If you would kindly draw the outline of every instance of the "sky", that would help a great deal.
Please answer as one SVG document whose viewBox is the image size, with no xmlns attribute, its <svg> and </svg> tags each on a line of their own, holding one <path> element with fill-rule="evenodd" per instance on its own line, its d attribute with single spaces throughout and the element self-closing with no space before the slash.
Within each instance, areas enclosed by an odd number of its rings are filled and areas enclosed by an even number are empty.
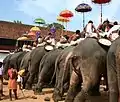
<svg viewBox="0 0 120 102">
<path fill-rule="evenodd" d="M 34 26 L 34 20 L 37 18 L 43 18 L 46 22 L 47 24 L 55 22 L 60 23 L 56 20 L 57 18 L 57 17 L 60 13 L 62 11 L 66 9 L 67 9 L 73 12 L 74 15 L 71 19 L 70 17 L 70 21 L 68 24 L 67 29 L 73 31 L 78 30 L 76 29 L 82 30 L 83 22 L 82 23 L 83 19 L 82 13 L 79 13 L 75 11 L 76 6 L 80 4 L 81 3 L 85 3 L 89 4 L 92 8 L 92 11 L 87 13 L 85 13 L 85 23 L 86 25 L 88 21 L 91 20 L 93 21 L 96 27 L 100 24 L 100 6 L 99 4 L 95 4 L 90 1 L 92 0 L 0 0 L 1 1 L 0 6 L 0 20 L 11 21 L 18 20 L 22 21 L 23 24 L 33 24 Z M 120 0 L 113 0 L 108 4 L 104 4 L 103 7 L 103 20 L 108 19 L 111 21 L 116 21 L 120 22 L 120 16 L 119 12 L 120 8 Z"/>
</svg>

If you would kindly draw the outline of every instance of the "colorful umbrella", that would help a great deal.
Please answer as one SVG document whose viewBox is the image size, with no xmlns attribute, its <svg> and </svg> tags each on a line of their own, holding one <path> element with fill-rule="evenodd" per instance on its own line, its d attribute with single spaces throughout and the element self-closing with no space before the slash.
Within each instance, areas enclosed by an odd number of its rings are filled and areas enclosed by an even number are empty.
<svg viewBox="0 0 120 102">
<path fill-rule="evenodd" d="M 102 4 L 110 2 L 112 0 L 93 0 L 91 1 L 98 4 Z"/>
<path fill-rule="evenodd" d="M 84 3 L 80 4 L 75 8 L 75 11 L 83 13 L 83 27 L 84 29 L 85 19 L 84 13 L 86 12 L 89 12 L 93 9 L 87 4 Z"/>
<path fill-rule="evenodd" d="M 71 17 L 73 17 L 73 13 L 71 11 L 67 10 L 63 10 L 60 14 L 60 16 L 68 18 Z"/>
<path fill-rule="evenodd" d="M 69 19 L 64 17 L 58 16 L 57 18 L 57 22 L 58 21 L 65 23 L 63 22 L 69 22 L 70 20 Z"/>
<path fill-rule="evenodd" d="M 34 22 L 40 25 L 41 24 L 45 24 L 45 20 L 41 18 L 38 18 L 34 20 Z"/>
<path fill-rule="evenodd" d="M 69 18 L 65 18 L 65 17 L 58 16 L 57 19 L 57 21 L 59 21 L 63 23 L 62 25 L 64 25 L 64 22 L 66 22 L 66 29 L 67 27 L 67 22 L 71 21 L 70 20 Z M 63 27 L 62 29 L 62 36 L 63 34 Z"/>
<path fill-rule="evenodd" d="M 35 27 L 37 26 L 33 27 L 29 30 L 32 31 L 42 31 L 38 28 L 40 27 Z"/>
<path fill-rule="evenodd" d="M 112 1 L 110 0 L 92 0 L 93 3 L 100 4 L 101 6 L 101 24 L 102 22 L 102 4 L 108 3 Z"/>
</svg>

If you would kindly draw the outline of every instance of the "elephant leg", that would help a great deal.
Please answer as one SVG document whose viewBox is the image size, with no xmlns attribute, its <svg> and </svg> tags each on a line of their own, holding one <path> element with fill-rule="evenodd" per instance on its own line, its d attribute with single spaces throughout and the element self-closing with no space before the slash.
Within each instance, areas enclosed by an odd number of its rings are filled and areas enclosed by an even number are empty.
<svg viewBox="0 0 120 102">
<path fill-rule="evenodd" d="M 38 83 L 40 84 L 36 84 L 34 90 L 34 94 L 39 95 L 40 93 L 40 96 L 42 91 L 43 85 L 43 83 Z"/>
<path fill-rule="evenodd" d="M 38 82 L 35 86 L 34 93 L 37 94 L 41 94 L 42 90 L 44 84 L 42 76 L 39 76 Z"/>
<path fill-rule="evenodd" d="M 32 89 L 32 86 L 34 78 L 34 75 L 35 74 L 31 73 L 27 81 L 26 85 L 26 89 L 29 89 L 27 90 Z"/>
<path fill-rule="evenodd" d="M 63 92 L 62 93 L 60 89 L 64 87 L 61 85 L 61 81 L 62 77 L 61 79 L 60 75 L 55 85 L 55 87 L 54 92 L 52 98 L 53 96 L 53 99 L 55 102 L 60 101 L 62 100 Z"/>
<path fill-rule="evenodd" d="M 62 97 L 64 93 L 64 91 L 63 87 L 65 83 L 65 76 L 63 81 L 62 82 L 64 70 L 61 68 L 64 66 L 59 67 L 62 69 L 58 71 L 57 69 L 57 72 L 56 77 L 57 75 L 56 80 L 54 92 L 52 98 L 53 96 L 53 99 L 55 102 L 63 100 L 62 99 Z M 62 63 L 61 65 L 63 65 Z"/>
<path fill-rule="evenodd" d="M 79 77 L 73 70 L 70 81 L 70 86 L 68 91 L 67 94 L 65 101 L 66 102 L 73 102 L 74 98 L 81 89 L 81 84 L 79 78 Z"/>
<path fill-rule="evenodd" d="M 84 84 L 83 82 L 83 86 L 82 90 L 78 93 L 76 97 L 75 97 L 73 102 L 85 102 L 86 100 L 87 98 L 88 100 L 89 95 L 90 87 L 91 89 L 92 83 L 91 82 L 87 80 Z"/>
<path fill-rule="evenodd" d="M 23 78 L 23 89 L 25 89 L 25 86 L 30 74 L 29 75 L 29 71 Z"/>
<path fill-rule="evenodd" d="M 99 80 L 91 89 L 90 94 L 92 96 L 100 96 L 100 90 L 99 92 L 100 82 L 100 77 Z"/>
<path fill-rule="evenodd" d="M 94 73 L 84 72 L 82 73 L 83 85 L 82 90 L 78 93 L 74 100 L 74 102 L 86 102 L 84 101 L 88 100 L 88 102 L 90 97 L 88 96 L 90 96 L 93 89 L 97 89 L 97 91 L 99 86 L 97 85 L 99 85 L 98 82 L 99 78 L 98 74 L 93 72 Z"/>
<path fill-rule="evenodd" d="M 109 73 L 108 71 L 109 75 L 108 73 L 108 78 L 109 92 L 109 102 L 119 102 L 118 99 L 119 95 L 117 83 L 117 76 L 113 74 L 115 72 Z"/>
<path fill-rule="evenodd" d="M 118 89 L 119 91 L 118 86 L 117 73 L 115 69 L 110 66 L 108 68 L 110 69 L 107 69 L 108 80 L 109 92 L 109 102 L 118 102 L 119 93 Z"/>
</svg>

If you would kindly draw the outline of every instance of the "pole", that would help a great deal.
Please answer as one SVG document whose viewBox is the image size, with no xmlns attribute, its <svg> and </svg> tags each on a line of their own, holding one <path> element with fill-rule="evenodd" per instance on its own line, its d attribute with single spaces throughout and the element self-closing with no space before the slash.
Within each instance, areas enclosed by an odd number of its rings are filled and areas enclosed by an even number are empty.
<svg viewBox="0 0 120 102">
<path fill-rule="evenodd" d="M 102 22 L 102 3 L 101 5 L 101 24 Z"/>
<path fill-rule="evenodd" d="M 85 16 L 83 11 L 83 28 L 84 30 L 85 20 Z"/>
<path fill-rule="evenodd" d="M 66 36 L 67 34 L 67 21 L 66 23 Z"/>
<path fill-rule="evenodd" d="M 61 37 L 63 34 L 63 29 L 65 28 L 62 28 L 62 32 Z M 62 26 L 64 27 L 64 22 L 62 22 Z"/>
</svg>

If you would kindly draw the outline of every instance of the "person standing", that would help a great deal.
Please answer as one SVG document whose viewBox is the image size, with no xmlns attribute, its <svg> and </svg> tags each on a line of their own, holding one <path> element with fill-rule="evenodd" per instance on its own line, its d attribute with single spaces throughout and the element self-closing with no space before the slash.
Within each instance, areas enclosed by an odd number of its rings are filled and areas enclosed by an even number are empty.
<svg viewBox="0 0 120 102">
<path fill-rule="evenodd" d="M 8 82 L 9 96 L 11 102 L 12 100 L 12 91 L 13 91 L 15 96 L 15 100 L 18 99 L 17 94 L 17 70 L 13 68 L 15 67 L 12 65 L 10 65 L 10 68 L 8 70 L 9 82 Z"/>
</svg>

